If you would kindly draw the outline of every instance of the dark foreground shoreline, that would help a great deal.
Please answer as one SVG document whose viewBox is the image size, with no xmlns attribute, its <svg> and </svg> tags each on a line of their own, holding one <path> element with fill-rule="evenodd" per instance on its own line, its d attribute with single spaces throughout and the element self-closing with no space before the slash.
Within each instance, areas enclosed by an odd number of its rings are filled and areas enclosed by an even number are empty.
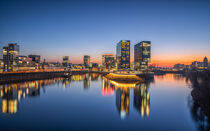
<svg viewBox="0 0 210 131">
<path fill-rule="evenodd" d="M 194 119 L 197 123 L 201 123 L 198 126 L 204 130 L 210 130 L 209 124 L 206 125 L 206 128 L 204 125 L 200 125 L 202 123 L 206 123 L 204 122 L 210 123 L 210 71 L 205 71 L 201 72 L 192 72 L 189 76 L 189 78 L 192 84 L 192 89 L 191 94 L 194 102 L 193 107 L 191 112 Z M 207 120 L 206 118 L 207 116 Z"/>
</svg>

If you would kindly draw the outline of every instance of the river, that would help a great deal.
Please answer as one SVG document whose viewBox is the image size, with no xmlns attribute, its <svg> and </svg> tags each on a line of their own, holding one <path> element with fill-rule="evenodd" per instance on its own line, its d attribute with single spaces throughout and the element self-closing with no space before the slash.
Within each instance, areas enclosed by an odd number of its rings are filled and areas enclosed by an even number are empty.
<svg viewBox="0 0 210 131">
<path fill-rule="evenodd" d="M 90 74 L 74 75 L 70 78 L 59 78 L 40 80 L 30 81 L 0 85 L 0 130 L 84 130 L 127 130 L 131 131 L 140 130 L 146 131 L 147 130 L 194 131 L 207 130 L 209 129 L 209 123 L 205 120 L 197 120 L 193 114 L 194 104 L 191 94 L 192 88 L 191 82 L 182 75 L 174 74 L 170 74 L 155 76 L 153 80 L 142 83 L 121 83 L 109 80 L 98 74 Z M 209 119 L 205 116 L 204 114 L 204 119 Z"/>
</svg>

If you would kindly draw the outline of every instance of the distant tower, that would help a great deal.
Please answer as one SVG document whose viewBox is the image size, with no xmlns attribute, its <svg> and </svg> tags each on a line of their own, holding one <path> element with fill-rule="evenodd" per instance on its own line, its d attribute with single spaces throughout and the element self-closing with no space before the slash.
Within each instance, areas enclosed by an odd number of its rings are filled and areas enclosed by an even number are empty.
<svg viewBox="0 0 210 131">
<path fill-rule="evenodd" d="M 42 65 L 42 69 L 45 69 L 46 59 L 44 58 Z"/>
<path fill-rule="evenodd" d="M 63 58 L 63 62 L 62 63 L 64 67 L 70 66 L 69 65 L 69 56 L 64 56 Z"/>
<path fill-rule="evenodd" d="M 85 54 L 83 59 L 85 68 L 88 68 L 90 64 L 90 56 L 86 55 Z"/>
<path fill-rule="evenodd" d="M 3 47 L 3 57 L 4 67 L 4 71 L 13 71 L 13 68 L 16 63 L 15 64 L 15 59 L 18 54 L 19 56 L 19 45 L 16 43 L 9 43 L 7 47 Z"/>
<path fill-rule="evenodd" d="M 117 45 L 116 55 L 117 67 L 117 68 L 122 70 L 127 69 L 129 70 L 130 68 L 130 40 L 121 40 Z"/>
<path fill-rule="evenodd" d="M 207 68 L 208 68 L 208 60 L 206 56 L 205 55 L 203 62 L 204 67 Z"/>
</svg>

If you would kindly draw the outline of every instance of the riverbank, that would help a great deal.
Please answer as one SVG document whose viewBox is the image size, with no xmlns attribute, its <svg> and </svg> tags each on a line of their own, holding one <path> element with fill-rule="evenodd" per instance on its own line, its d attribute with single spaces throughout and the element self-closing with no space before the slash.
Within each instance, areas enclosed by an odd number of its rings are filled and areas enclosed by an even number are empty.
<svg viewBox="0 0 210 131">
<path fill-rule="evenodd" d="M 63 77 L 64 75 L 64 71 L 49 71 L 51 72 L 47 71 L 46 72 L 44 71 L 38 71 L 36 72 L 22 72 L 6 73 L 0 73 L 0 84 L 6 83 L 17 82 L 23 81 L 34 80 L 44 79 L 48 78 Z"/>
<path fill-rule="evenodd" d="M 193 90 L 192 90 L 191 94 L 195 103 L 201 107 L 201 108 L 208 118 L 208 122 L 210 123 L 210 71 L 204 71 L 202 72 L 191 72 L 190 76 L 189 76 L 191 81 Z"/>
</svg>

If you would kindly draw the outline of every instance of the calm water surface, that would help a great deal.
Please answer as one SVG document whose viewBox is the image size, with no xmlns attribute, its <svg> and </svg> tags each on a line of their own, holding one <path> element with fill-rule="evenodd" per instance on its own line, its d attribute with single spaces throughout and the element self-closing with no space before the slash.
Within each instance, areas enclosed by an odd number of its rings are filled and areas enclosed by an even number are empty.
<svg viewBox="0 0 210 131">
<path fill-rule="evenodd" d="M 74 130 L 128 130 L 132 131 L 137 130 L 158 130 L 197 131 L 201 125 L 205 127 L 205 123 L 196 122 L 192 114 L 193 101 L 191 95 L 191 83 L 184 77 L 180 75 L 168 74 L 161 76 L 155 76 L 155 80 L 145 83 L 129 83 L 125 84 L 111 81 L 97 74 L 85 74 L 83 75 L 75 75 L 68 79 L 64 78 L 58 78 L 46 80 L 41 80 L 18 83 L 14 83 L 5 85 L 0 85 L 0 112 L 0 130 L 16 130 L 20 129 L 25 130 Z"/>
</svg>

